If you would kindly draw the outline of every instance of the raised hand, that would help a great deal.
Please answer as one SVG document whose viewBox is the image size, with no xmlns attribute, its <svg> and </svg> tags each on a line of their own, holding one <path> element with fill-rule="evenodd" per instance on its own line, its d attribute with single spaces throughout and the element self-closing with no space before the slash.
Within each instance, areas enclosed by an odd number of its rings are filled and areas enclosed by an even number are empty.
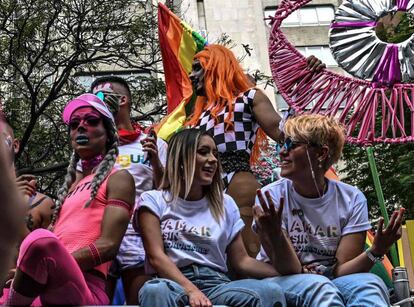
<svg viewBox="0 0 414 307">
<path fill-rule="evenodd" d="M 262 190 L 257 190 L 257 194 L 261 207 L 257 206 L 254 206 L 253 211 L 254 218 L 260 234 L 271 237 L 274 239 L 279 237 L 283 234 L 281 224 L 282 226 L 282 219 L 284 203 L 284 197 L 280 198 L 279 203 L 279 207 L 280 208 L 276 209 L 275 204 L 271 196 L 269 191 L 265 191 L 266 201 L 265 199 L 261 191 Z"/>
<path fill-rule="evenodd" d="M 28 200 L 36 194 L 36 177 L 32 175 L 26 174 L 25 174 L 16 178 L 16 184 L 18 189 L 27 202 Z"/>
<path fill-rule="evenodd" d="M 316 57 L 312 55 L 306 59 L 307 61 L 307 69 L 311 71 L 318 72 L 319 72 L 323 69 L 326 68 L 326 65 Z"/>
<path fill-rule="evenodd" d="M 156 134 L 153 128 L 150 128 L 148 132 L 148 136 L 140 142 L 142 143 L 143 149 L 147 156 L 146 160 L 150 160 L 148 161 L 153 165 L 158 162 L 158 155 L 157 138 Z"/>
<path fill-rule="evenodd" d="M 382 255 L 386 254 L 394 243 L 401 237 L 402 233 L 402 227 L 401 227 L 405 210 L 403 207 L 399 211 L 394 211 L 390 219 L 388 226 L 383 230 L 384 221 L 383 217 L 379 220 L 376 234 L 375 235 L 372 248 L 372 253 L 376 255 Z"/>
</svg>

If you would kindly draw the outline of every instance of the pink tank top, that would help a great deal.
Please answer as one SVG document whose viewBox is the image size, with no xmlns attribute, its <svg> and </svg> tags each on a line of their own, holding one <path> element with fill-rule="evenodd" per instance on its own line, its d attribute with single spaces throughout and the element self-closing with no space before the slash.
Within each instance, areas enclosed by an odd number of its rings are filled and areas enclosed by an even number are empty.
<svg viewBox="0 0 414 307">
<path fill-rule="evenodd" d="M 64 202 L 56 224 L 54 228 L 54 232 L 59 239 L 70 253 L 85 247 L 99 238 L 101 233 L 101 227 L 104 211 L 108 201 L 107 194 L 107 183 L 109 176 L 113 174 L 117 170 L 113 169 L 108 177 L 102 183 L 94 200 L 90 203 L 89 207 L 85 208 L 85 204 L 89 201 L 91 189 L 91 184 L 94 174 L 84 177 L 71 192 L 69 192 Z M 106 276 L 111 262 L 107 262 L 94 268 L 101 272 Z"/>
</svg>

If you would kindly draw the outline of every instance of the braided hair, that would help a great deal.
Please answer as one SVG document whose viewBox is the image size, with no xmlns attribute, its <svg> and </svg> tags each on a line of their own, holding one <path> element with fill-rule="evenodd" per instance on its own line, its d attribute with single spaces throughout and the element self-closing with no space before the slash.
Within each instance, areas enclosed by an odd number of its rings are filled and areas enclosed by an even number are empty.
<svg viewBox="0 0 414 307">
<path fill-rule="evenodd" d="M 108 138 L 106 149 L 106 154 L 104 158 L 97 168 L 91 183 L 91 191 L 90 198 L 84 207 L 89 207 L 91 202 L 96 196 L 100 186 L 102 183 L 110 173 L 116 161 L 116 158 L 118 154 L 118 134 L 114 123 L 109 119 L 105 117 L 102 117 L 103 124 L 107 132 Z M 64 181 L 62 186 L 58 192 L 58 197 L 52 217 L 50 227 L 52 230 L 57 220 L 63 204 L 72 185 L 76 178 L 76 168 L 80 158 L 78 154 L 74 151 L 73 151 Z"/>
<path fill-rule="evenodd" d="M 119 139 L 117 131 L 114 125 L 111 121 L 107 120 L 108 121 L 104 121 L 104 125 L 108 132 L 108 137 L 107 152 L 102 162 L 98 166 L 93 179 L 91 183 L 91 193 L 90 198 L 88 202 L 84 207 L 89 207 L 90 203 L 96 196 L 99 188 L 101 184 L 110 173 L 116 161 L 117 156 L 119 151 L 118 150 L 118 143 Z"/>
<path fill-rule="evenodd" d="M 76 168 L 77 164 L 80 159 L 79 155 L 74 151 L 73 150 L 71 157 L 64 180 L 64 182 L 60 189 L 58 191 L 58 198 L 55 204 L 55 208 L 51 219 L 50 227 L 54 226 L 61 209 L 63 203 L 67 195 L 70 188 L 75 180 L 76 176 Z"/>
</svg>

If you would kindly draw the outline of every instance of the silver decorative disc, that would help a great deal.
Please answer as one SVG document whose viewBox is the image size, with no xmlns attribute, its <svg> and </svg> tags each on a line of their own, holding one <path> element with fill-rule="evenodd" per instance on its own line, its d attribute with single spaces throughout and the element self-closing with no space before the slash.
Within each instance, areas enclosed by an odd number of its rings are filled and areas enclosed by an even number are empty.
<svg viewBox="0 0 414 307">
<path fill-rule="evenodd" d="M 378 82 L 389 86 L 395 83 L 410 82 L 414 81 L 414 0 L 344 0 L 337 10 L 329 32 L 330 40 L 330 46 L 333 56 L 341 67 L 353 76 L 364 80 Z"/>
</svg>

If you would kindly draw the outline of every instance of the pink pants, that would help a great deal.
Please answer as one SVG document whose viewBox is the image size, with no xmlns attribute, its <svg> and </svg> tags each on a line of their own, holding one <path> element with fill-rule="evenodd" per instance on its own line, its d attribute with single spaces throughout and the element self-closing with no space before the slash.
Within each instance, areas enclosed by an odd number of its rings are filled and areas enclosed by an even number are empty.
<svg viewBox="0 0 414 307">
<path fill-rule="evenodd" d="M 82 272 L 75 260 L 53 233 L 44 229 L 37 229 L 29 234 L 21 244 L 17 267 L 32 278 L 37 282 L 46 286 L 44 290 L 39 296 L 42 305 L 56 305 L 60 304 L 71 305 L 109 305 L 109 300 L 105 291 L 105 280 L 101 278 L 86 272 Z"/>
</svg>

